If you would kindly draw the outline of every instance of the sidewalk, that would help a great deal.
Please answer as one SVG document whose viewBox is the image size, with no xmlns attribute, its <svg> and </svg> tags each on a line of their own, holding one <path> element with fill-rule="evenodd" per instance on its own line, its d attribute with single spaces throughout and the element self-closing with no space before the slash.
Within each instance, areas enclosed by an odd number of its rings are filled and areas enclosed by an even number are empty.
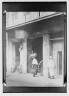
<svg viewBox="0 0 69 96">
<path fill-rule="evenodd" d="M 59 87 L 63 86 L 63 78 L 61 77 L 53 79 L 48 78 L 45 76 L 41 76 L 39 75 L 35 77 L 33 77 L 33 74 L 28 74 L 30 73 L 22 74 L 24 73 L 20 74 L 19 74 L 16 72 L 14 73 L 7 73 L 6 80 L 7 87 L 8 86 L 18 86 L 22 87 L 20 86 L 33 87 L 52 87 L 50 86 L 55 87 Z"/>
</svg>

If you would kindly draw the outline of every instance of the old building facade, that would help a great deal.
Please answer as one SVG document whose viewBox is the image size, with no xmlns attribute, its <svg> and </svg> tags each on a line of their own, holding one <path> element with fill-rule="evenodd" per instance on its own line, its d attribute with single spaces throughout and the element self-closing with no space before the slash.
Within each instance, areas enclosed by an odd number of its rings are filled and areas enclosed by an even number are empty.
<svg viewBox="0 0 69 96">
<path fill-rule="evenodd" d="M 65 27 L 64 20 L 65 16 L 64 12 L 7 12 L 6 15 L 6 64 L 7 72 L 10 72 L 12 66 L 15 66 L 17 69 L 17 66 L 22 65 L 22 69 L 23 73 L 31 73 L 32 71 L 32 65 L 30 55 L 33 49 L 37 54 L 37 59 L 39 63 L 42 59 L 43 61 L 43 75 L 47 75 L 48 77 L 48 71 L 47 66 L 49 58 L 49 56 L 53 56 L 53 58 L 55 62 L 55 76 L 64 76 L 64 37 Z M 20 46 L 22 46 L 21 50 L 19 51 Z"/>
</svg>

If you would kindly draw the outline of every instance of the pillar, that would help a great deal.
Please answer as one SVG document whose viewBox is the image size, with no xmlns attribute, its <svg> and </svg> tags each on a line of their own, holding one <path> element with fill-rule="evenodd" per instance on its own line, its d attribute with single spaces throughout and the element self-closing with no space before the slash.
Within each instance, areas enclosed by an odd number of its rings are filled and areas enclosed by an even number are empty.
<svg viewBox="0 0 69 96">
<path fill-rule="evenodd" d="M 49 58 L 49 35 L 47 34 L 43 36 L 43 74 L 47 76 L 48 78 L 48 70 L 47 65 Z"/>
<path fill-rule="evenodd" d="M 24 39 L 23 43 L 22 44 L 23 47 L 21 51 L 20 52 L 20 65 L 22 65 L 22 71 L 23 73 L 27 73 L 27 39 Z"/>
<path fill-rule="evenodd" d="M 14 66 L 15 68 L 16 64 L 16 56 L 15 51 L 16 53 L 15 49 L 15 45 L 12 41 L 12 66 Z"/>
<path fill-rule="evenodd" d="M 6 33 L 6 64 L 7 72 L 10 72 L 11 71 L 12 61 L 12 43 L 8 38 L 8 33 Z"/>
</svg>

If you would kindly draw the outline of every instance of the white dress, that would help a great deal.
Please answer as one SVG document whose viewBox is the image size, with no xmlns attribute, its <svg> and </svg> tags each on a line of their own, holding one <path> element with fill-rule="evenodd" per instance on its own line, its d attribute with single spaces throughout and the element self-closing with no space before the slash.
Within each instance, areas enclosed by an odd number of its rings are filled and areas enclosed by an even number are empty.
<svg viewBox="0 0 69 96">
<path fill-rule="evenodd" d="M 38 61 L 34 58 L 32 61 L 32 64 L 34 64 L 38 65 Z"/>
<path fill-rule="evenodd" d="M 48 63 L 48 67 L 50 76 L 54 76 L 54 60 L 52 59 L 50 59 Z"/>
</svg>

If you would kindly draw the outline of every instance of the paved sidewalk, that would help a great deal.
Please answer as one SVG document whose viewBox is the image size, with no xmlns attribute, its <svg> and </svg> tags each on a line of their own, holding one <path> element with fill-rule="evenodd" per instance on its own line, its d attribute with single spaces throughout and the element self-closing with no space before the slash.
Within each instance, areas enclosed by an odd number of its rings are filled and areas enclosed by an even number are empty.
<svg viewBox="0 0 69 96">
<path fill-rule="evenodd" d="M 63 81 L 62 83 L 63 79 L 64 78 L 60 77 L 54 79 L 50 79 L 45 76 L 42 76 L 38 74 L 38 76 L 34 77 L 33 78 L 33 74 L 28 74 L 30 73 L 25 74 L 21 73 L 23 74 L 19 74 L 16 72 L 14 73 L 7 73 L 6 78 L 6 82 L 7 86 L 18 86 L 22 87 L 20 86 L 34 87 L 51 87 L 51 86 L 55 87 L 53 86 L 58 87 L 63 86 Z"/>
</svg>

